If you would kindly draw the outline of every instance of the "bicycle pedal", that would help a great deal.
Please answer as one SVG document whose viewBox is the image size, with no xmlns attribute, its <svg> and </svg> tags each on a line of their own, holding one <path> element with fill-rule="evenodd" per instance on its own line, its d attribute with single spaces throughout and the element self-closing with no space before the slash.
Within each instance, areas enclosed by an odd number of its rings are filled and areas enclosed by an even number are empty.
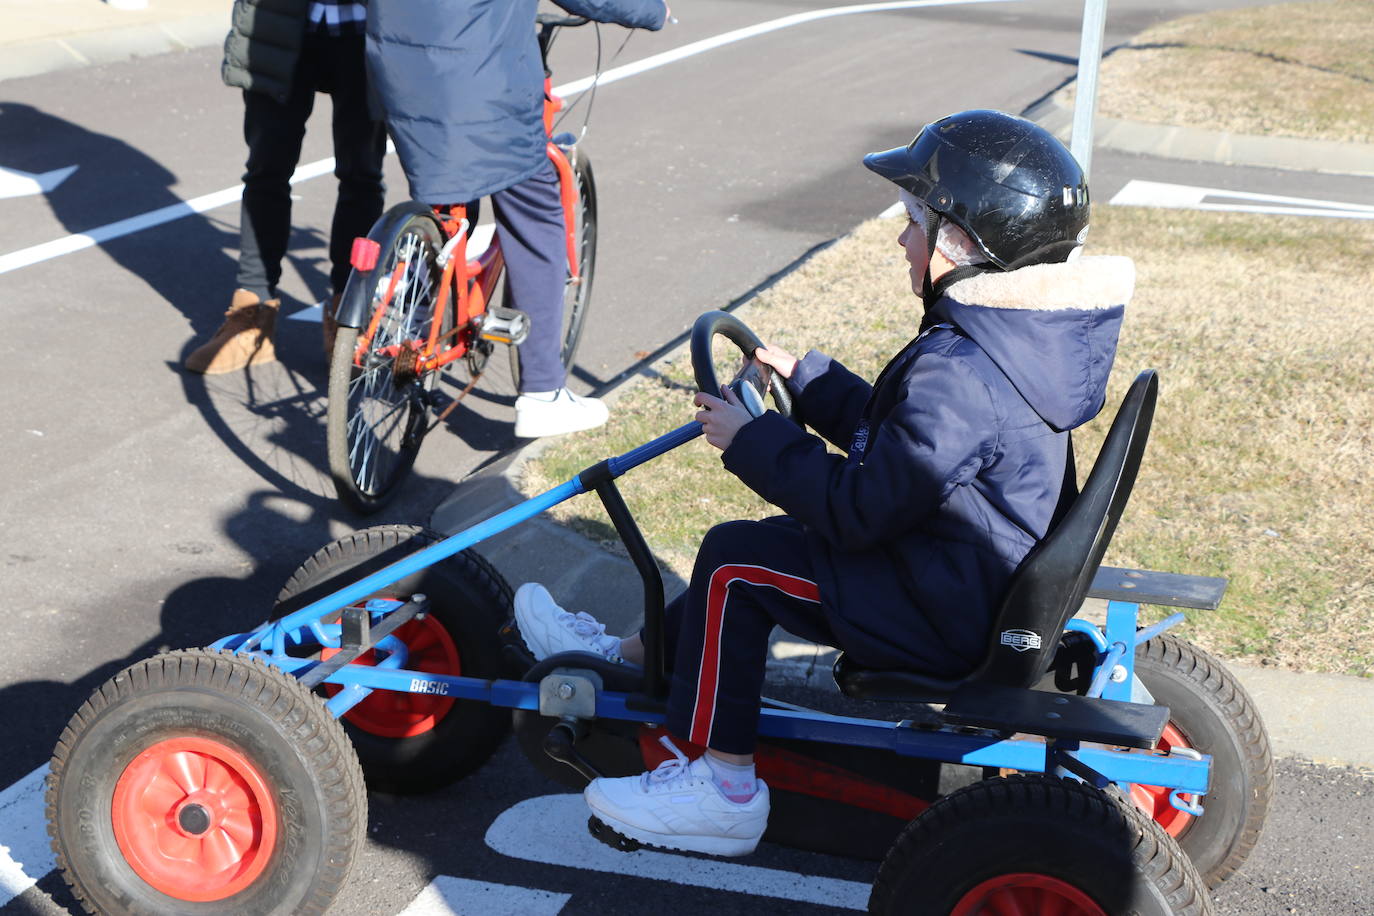
<svg viewBox="0 0 1374 916">
<path fill-rule="evenodd" d="M 522 311 L 500 307 L 490 307 L 482 317 L 479 336 L 483 339 L 517 346 L 524 341 L 528 335 L 530 322 L 528 316 Z"/>
</svg>

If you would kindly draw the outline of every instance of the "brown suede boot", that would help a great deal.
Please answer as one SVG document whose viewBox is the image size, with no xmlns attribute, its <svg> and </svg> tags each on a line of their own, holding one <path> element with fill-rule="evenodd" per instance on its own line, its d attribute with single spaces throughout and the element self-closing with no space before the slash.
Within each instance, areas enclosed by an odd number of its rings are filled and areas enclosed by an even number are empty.
<svg viewBox="0 0 1374 916">
<path fill-rule="evenodd" d="M 338 329 L 338 325 L 335 316 L 342 295 L 336 293 L 326 302 L 322 304 L 322 319 L 324 352 L 327 364 L 332 358 L 334 344 Z"/>
<path fill-rule="evenodd" d="M 224 322 L 209 341 L 189 354 L 184 363 L 186 370 L 209 375 L 221 374 L 241 369 L 254 364 L 273 362 L 276 358 L 273 342 L 279 299 L 263 301 L 254 293 L 243 289 L 236 289 Z"/>
</svg>

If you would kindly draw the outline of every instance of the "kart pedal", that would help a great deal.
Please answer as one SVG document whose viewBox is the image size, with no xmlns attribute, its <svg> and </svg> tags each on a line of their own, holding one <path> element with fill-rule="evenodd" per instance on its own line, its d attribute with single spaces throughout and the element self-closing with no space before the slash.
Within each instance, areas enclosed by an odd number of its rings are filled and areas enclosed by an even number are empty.
<svg viewBox="0 0 1374 916">
<path fill-rule="evenodd" d="M 639 842 L 619 833 L 607 825 L 593 814 L 588 821 L 588 830 L 592 837 L 605 844 L 621 852 L 634 852 L 646 847 Z"/>
<path fill-rule="evenodd" d="M 517 346 L 527 338 L 530 324 L 528 316 L 523 312 L 502 307 L 490 307 L 482 317 L 479 336 L 483 339 Z"/>
</svg>

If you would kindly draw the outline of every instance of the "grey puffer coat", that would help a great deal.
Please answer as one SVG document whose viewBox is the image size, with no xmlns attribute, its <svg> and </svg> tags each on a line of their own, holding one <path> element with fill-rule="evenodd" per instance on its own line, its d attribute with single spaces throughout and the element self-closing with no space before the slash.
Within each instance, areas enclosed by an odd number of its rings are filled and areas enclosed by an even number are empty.
<svg viewBox="0 0 1374 916">
<path fill-rule="evenodd" d="M 266 94 L 283 103 L 288 96 L 302 44 L 306 17 L 310 0 L 235 0 L 231 16 L 231 29 L 225 40 L 221 75 L 226 85 Z"/>
</svg>

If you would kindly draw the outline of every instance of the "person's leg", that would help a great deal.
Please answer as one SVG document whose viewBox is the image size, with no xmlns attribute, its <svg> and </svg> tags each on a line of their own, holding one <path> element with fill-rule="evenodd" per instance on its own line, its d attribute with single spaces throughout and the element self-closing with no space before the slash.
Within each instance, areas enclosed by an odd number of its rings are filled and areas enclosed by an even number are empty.
<svg viewBox="0 0 1374 916">
<path fill-rule="evenodd" d="M 753 759 L 768 640 L 775 624 L 819 641 L 832 641 L 820 608 L 818 591 L 810 572 L 800 526 L 767 522 L 732 522 L 712 529 L 702 543 L 689 587 L 665 622 L 673 657 L 666 727 L 670 733 L 707 748 L 703 755 L 692 762 L 667 739 L 665 745 L 673 756 L 650 773 L 637 777 L 592 780 L 584 794 L 596 820 L 613 832 L 645 844 L 724 855 L 743 855 L 753 850 L 766 828 L 769 803 L 767 786 L 755 777 Z M 622 651 L 630 652 L 634 641 L 626 639 Z"/>
<path fill-rule="evenodd" d="M 248 150 L 240 217 L 240 253 L 235 290 L 223 324 L 208 341 L 187 355 L 184 366 L 190 371 L 206 374 L 220 374 L 275 360 L 274 337 L 277 313 L 276 287 L 289 236 L 291 205 L 289 179 L 296 166 L 306 123 L 312 109 L 315 90 L 309 75 L 314 65 L 306 41 L 288 99 L 281 101 L 259 92 L 244 91 L 244 135 Z"/>
<path fill-rule="evenodd" d="M 508 273 L 510 306 L 526 313 L 530 321 L 529 335 L 519 348 L 522 392 L 548 392 L 564 387 L 565 371 L 562 365 L 560 336 L 567 267 L 564 215 L 557 172 L 551 162 L 546 160 L 539 171 L 529 178 L 492 196 L 497 233 Z"/>
<path fill-rule="evenodd" d="M 330 233 L 331 287 L 336 294 L 342 291 L 351 270 L 349 261 L 353 239 L 367 234 L 382 212 L 385 198 L 383 170 L 386 142 L 385 123 L 371 118 L 364 58 L 364 38 L 360 36 L 339 36 L 330 39 L 330 52 L 333 144 L 338 192 Z"/>
<path fill-rule="evenodd" d="M 506 265 L 511 306 L 527 314 L 530 324 L 529 334 L 517 351 L 521 372 L 520 395 L 516 403 L 516 436 L 534 438 L 593 428 L 605 423 L 609 412 L 600 400 L 575 395 L 565 386 L 566 374 L 561 358 L 564 293 L 567 276 L 566 233 L 558 173 L 547 160 L 533 176 L 492 196 L 497 233 Z"/>
<path fill-rule="evenodd" d="M 290 179 L 298 163 L 307 120 L 313 109 L 316 90 L 314 72 L 319 63 L 319 37 L 306 34 L 289 95 L 283 102 L 261 92 L 244 91 L 244 135 L 249 151 L 245 169 L 240 221 L 241 251 L 239 262 L 238 285 L 265 300 L 274 298 L 291 229 L 291 205 Z"/>
</svg>

